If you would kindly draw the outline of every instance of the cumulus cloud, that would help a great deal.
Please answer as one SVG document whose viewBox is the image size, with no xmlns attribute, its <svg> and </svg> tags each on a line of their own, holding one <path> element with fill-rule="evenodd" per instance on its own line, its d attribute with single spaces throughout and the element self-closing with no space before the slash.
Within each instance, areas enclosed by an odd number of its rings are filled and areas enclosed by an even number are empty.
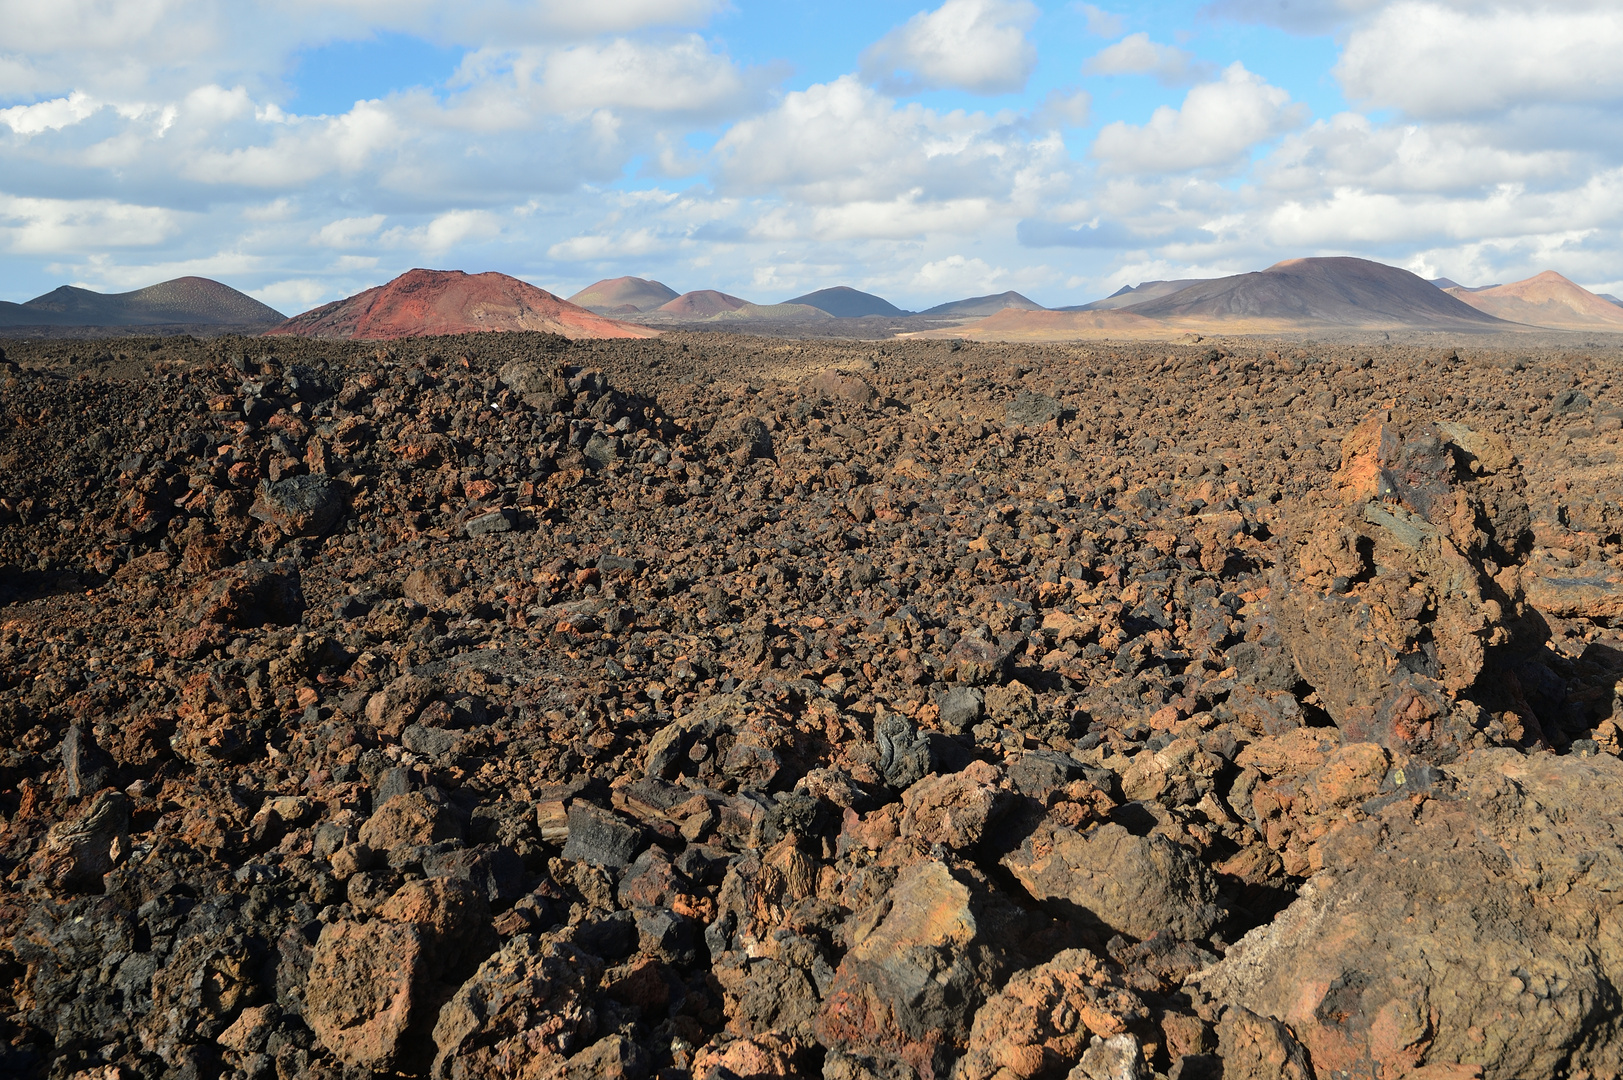
<svg viewBox="0 0 1623 1080">
<path fill-rule="evenodd" d="M 672 239 L 661 235 L 653 228 L 638 228 L 616 233 L 600 233 L 575 236 L 552 245 L 547 252 L 552 258 L 567 262 L 593 262 L 610 259 L 650 255 L 668 248 L 672 245 Z"/>
<path fill-rule="evenodd" d="M 1374 108 L 1399 108 L 1410 116 L 1430 118 L 1484 115 L 1546 103 L 1613 104 L 1623 97 L 1623 15 L 1614 4 L 1567 3 L 1533 6 L 1505 4 L 1487 8 L 1418 0 L 1403 0 L 1379 11 L 1351 31 L 1335 71 L 1349 97 Z"/>
<path fill-rule="evenodd" d="M 997 289 L 998 284 L 1008 277 L 1008 271 L 1002 268 L 994 268 L 981 258 L 967 258 L 959 253 L 945 258 L 923 263 L 909 284 L 928 295 L 989 293 Z"/>
<path fill-rule="evenodd" d="M 861 69 L 865 78 L 895 93 L 951 87 L 986 95 L 1022 90 L 1036 65 L 1038 52 L 1027 36 L 1039 12 L 1029 0 L 948 0 L 938 10 L 919 13 L 869 48 L 862 56 Z"/>
<path fill-rule="evenodd" d="M 1286 136 L 1261 169 L 1267 186 L 1278 191 L 1326 190 L 1359 187 L 1392 192 L 1474 193 L 1486 187 L 1556 182 L 1580 172 L 1585 167 L 1580 154 L 1570 150 L 1533 150 L 1495 145 L 1499 132 L 1479 124 L 1460 123 L 1381 125 L 1358 113 L 1346 112 L 1312 124 L 1308 129 Z"/>
<path fill-rule="evenodd" d="M 1085 16 L 1088 33 L 1098 37 L 1111 38 L 1120 34 L 1123 23 L 1122 16 L 1102 10 L 1094 4 L 1081 3 L 1073 4 L 1073 8 Z"/>
<path fill-rule="evenodd" d="M 490 241 L 500 236 L 503 231 L 502 219 L 490 211 L 458 209 L 439 214 L 424 225 L 417 227 L 397 227 L 381 233 L 380 242 L 384 247 L 403 248 L 433 256 L 442 255 L 456 247 Z"/>
<path fill-rule="evenodd" d="M 78 200 L 16 197 L 0 194 L 0 246 L 15 254 L 59 254 L 155 244 L 173 235 L 180 226 L 179 215 L 162 208 L 129 204 L 105 199 Z"/>
<path fill-rule="evenodd" d="M 102 105 L 81 91 L 75 91 L 69 95 L 28 105 L 20 105 L 0 110 L 0 122 L 8 126 L 15 134 L 27 136 L 50 130 L 58 130 L 80 122 L 93 115 Z"/>
<path fill-rule="evenodd" d="M 786 95 L 778 108 L 738 122 L 719 140 L 715 152 L 723 187 L 751 194 L 778 192 L 818 205 L 888 202 L 917 188 L 935 199 L 1007 188 L 1010 172 L 1034 153 L 1041 155 L 1056 149 L 1052 144 L 1025 141 L 983 114 L 940 113 L 917 104 L 900 105 L 849 75 Z"/>
<path fill-rule="evenodd" d="M 1147 33 L 1139 32 L 1103 49 L 1085 62 L 1083 66 L 1084 73 L 1096 75 L 1113 75 L 1136 74 L 1153 76 L 1161 83 L 1168 86 L 1185 85 L 1210 76 L 1214 70 L 1213 65 L 1200 61 L 1191 52 L 1151 41 Z"/>
<path fill-rule="evenodd" d="M 559 48 L 487 49 L 468 55 L 453 82 L 469 88 L 468 117 L 489 128 L 524 121 L 538 112 L 583 113 L 599 109 L 714 115 L 735 111 L 757 93 L 767 72 L 747 73 L 696 34 L 654 41 L 619 38 Z"/>
<path fill-rule="evenodd" d="M 384 214 L 374 214 L 362 217 L 349 217 L 330 222 L 322 227 L 316 235 L 316 242 L 324 246 L 338 248 L 348 248 L 369 240 L 376 235 L 386 219 Z"/>
<path fill-rule="evenodd" d="M 1233 166 L 1244 159 L 1254 147 L 1300 124 L 1306 111 L 1292 104 L 1287 91 L 1269 84 L 1237 62 L 1225 69 L 1220 80 L 1192 87 L 1179 110 L 1166 106 L 1157 108 L 1146 125 L 1136 126 L 1117 121 L 1102 128 L 1091 152 L 1108 170 L 1130 173 L 1160 173 Z"/>
<path fill-rule="evenodd" d="M 298 50 L 344 41 L 363 41 L 381 33 L 408 34 L 463 49 L 541 47 L 552 48 L 604 34 L 702 26 L 728 6 L 727 0 L 600 0 L 585 4 L 567 0 L 467 0 L 453 5 L 431 0 L 241 0 L 228 4 L 205 0 L 0 0 L 0 26 L 6 27 L 0 66 L 0 94 L 54 97 L 75 88 L 107 96 L 136 95 L 175 96 L 198 84 L 243 82 L 256 93 L 276 87 L 291 58 Z"/>
</svg>

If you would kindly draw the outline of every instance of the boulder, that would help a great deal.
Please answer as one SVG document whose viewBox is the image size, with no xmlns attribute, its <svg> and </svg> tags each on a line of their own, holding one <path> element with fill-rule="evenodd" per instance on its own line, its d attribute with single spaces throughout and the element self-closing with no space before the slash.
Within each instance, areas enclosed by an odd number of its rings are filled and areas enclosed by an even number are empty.
<svg viewBox="0 0 1623 1080">
<path fill-rule="evenodd" d="M 53 887 L 74 891 L 101 892 L 104 876 L 128 857 L 130 849 L 130 800 L 123 793 L 102 791 L 80 816 L 53 826 L 29 864 L 30 876 Z"/>
<path fill-rule="evenodd" d="M 359 842 L 374 851 L 387 852 L 403 846 L 418 846 L 447 841 L 460 841 L 463 836 L 462 825 L 453 812 L 441 802 L 434 801 L 422 792 L 410 792 L 388 799 L 359 829 Z"/>
<path fill-rule="evenodd" d="M 561 853 L 563 858 L 584 862 L 590 865 L 620 869 L 630 866 L 646 842 L 642 830 L 610 812 L 578 799 L 570 807 L 568 813 L 568 838 Z"/>
<path fill-rule="evenodd" d="M 1021 393 L 1005 406 L 1005 423 L 1010 426 L 1040 427 L 1049 422 L 1061 418 L 1064 412 L 1064 407 L 1058 400 L 1048 395 L 1029 393 Z"/>
<path fill-rule="evenodd" d="M 1213 873 L 1188 850 L 1160 835 L 1135 836 L 1120 824 L 1111 821 L 1083 834 L 1067 828 L 1040 831 L 1001 861 L 1033 896 L 1060 914 L 1072 916 L 1142 940 L 1164 931 L 1190 941 L 1206 937 L 1225 916 L 1216 904 L 1217 890 Z"/>
<path fill-rule="evenodd" d="M 601 961 L 556 936 L 519 935 L 507 941 L 499 951 L 489 957 L 442 1008 L 432 1034 L 437 1051 L 430 1071 L 435 1080 L 469 1080 L 491 1077 L 543 1077 L 595 1043 L 599 1030 L 599 1015 L 592 996 L 602 972 Z"/>
<path fill-rule="evenodd" d="M 944 1078 L 951 1063 L 968 1041 L 976 1011 L 1004 982 L 1026 936 L 1023 914 L 992 891 L 976 872 L 929 859 L 903 869 L 890 892 L 855 920 L 858 938 L 838 966 L 816 1021 L 816 1037 L 829 1049 L 901 1061 L 926 1078 Z"/>
<path fill-rule="evenodd" d="M 254 518 L 272 524 L 286 536 L 319 537 L 330 531 L 344 513 L 347 485 L 326 475 L 314 474 L 263 483 L 249 512 Z"/>
<path fill-rule="evenodd" d="M 911 786 L 904 795 L 904 812 L 901 823 L 901 835 L 928 845 L 940 844 L 952 849 L 966 849 L 978 843 L 1010 797 L 999 769 L 989 763 L 976 761 L 959 773 L 928 777 Z"/>
<path fill-rule="evenodd" d="M 1018 973 L 977 1011 L 965 1055 L 954 1068 L 953 1080 L 1063 1080 L 1095 1037 L 1107 1039 L 1123 1034 L 1129 1026 L 1146 1024 L 1149 1014 L 1143 1002 L 1099 958 L 1084 950 L 1072 949 L 1061 952 L 1047 963 Z"/>
<path fill-rule="evenodd" d="M 1475 1068 L 1488 1080 L 1543 1080 L 1576 1075 L 1614 1075 L 1623 1069 L 1623 1030 L 1615 1021 L 1623 984 L 1623 829 L 1610 809 L 1623 794 L 1623 762 L 1607 756 L 1580 758 L 1491 749 L 1439 769 L 1429 797 L 1398 792 L 1363 805 L 1375 816 L 1337 830 L 1322 842 L 1325 867 L 1276 920 L 1247 934 L 1220 963 L 1191 977 L 1191 989 L 1231 1015 L 1228 1045 L 1246 1041 L 1248 1059 L 1294 1060 L 1284 1033 L 1262 1030 L 1277 1022 L 1305 1047 L 1316 1075 L 1470 1076 Z"/>
<path fill-rule="evenodd" d="M 423 937 L 414 926 L 378 920 L 364 924 L 347 921 L 330 923 L 321 930 L 306 980 L 305 1020 L 322 1044 L 344 1064 L 381 1071 L 395 1067 L 426 979 Z"/>
<path fill-rule="evenodd" d="M 1489 743 L 1481 710 L 1457 703 L 1474 692 L 1491 650 L 1505 651 L 1517 645 L 1514 603 L 1500 569 L 1525 559 L 1530 521 L 1520 470 L 1501 440 L 1462 427 L 1384 413 L 1368 419 L 1344 439 L 1336 503 L 1300 512 L 1290 529 L 1273 579 L 1279 627 L 1299 674 L 1314 687 L 1324 708 L 1352 741 L 1374 741 L 1395 751 L 1446 761 L 1468 748 Z"/>
</svg>

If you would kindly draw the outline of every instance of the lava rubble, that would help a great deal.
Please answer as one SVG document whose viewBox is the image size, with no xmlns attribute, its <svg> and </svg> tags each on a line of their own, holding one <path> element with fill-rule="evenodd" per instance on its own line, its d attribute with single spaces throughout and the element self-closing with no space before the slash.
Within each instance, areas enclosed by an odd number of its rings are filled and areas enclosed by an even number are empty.
<svg viewBox="0 0 1623 1080">
<path fill-rule="evenodd" d="M 798 342 L 677 333 L 626 343 L 498 333 L 375 344 L 248 338 L 9 343 L 0 383 L 0 1073 L 58 1078 L 331 1077 L 935 1080 L 1615 1077 L 1623 1067 L 1623 861 L 1614 808 L 1623 795 L 1618 353 L 1592 348 L 1521 353 L 1390 344 L 980 345 L 936 341 Z"/>
</svg>

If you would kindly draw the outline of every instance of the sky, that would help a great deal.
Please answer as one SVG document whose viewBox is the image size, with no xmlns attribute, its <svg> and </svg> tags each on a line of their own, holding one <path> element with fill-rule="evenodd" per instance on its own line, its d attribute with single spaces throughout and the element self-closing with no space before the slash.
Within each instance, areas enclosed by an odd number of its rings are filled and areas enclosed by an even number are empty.
<svg viewBox="0 0 1623 1080">
<path fill-rule="evenodd" d="M 629 274 L 770 303 L 833 284 L 855 285 L 910 309 L 1013 288 L 1048 306 L 1083 303 L 1145 280 L 1228 275 L 1307 255 L 1356 255 L 1479 286 L 1554 269 L 1595 290 L 1623 294 L 1623 8 L 1613 0 L 1201 0 L 1134 3 L 670 0 L 0 0 L 0 299 L 23 301 L 63 284 L 120 292 L 191 273 L 222 280 L 290 315 L 384 282 L 413 267 L 505 272 L 567 297 L 597 279 Z"/>
</svg>

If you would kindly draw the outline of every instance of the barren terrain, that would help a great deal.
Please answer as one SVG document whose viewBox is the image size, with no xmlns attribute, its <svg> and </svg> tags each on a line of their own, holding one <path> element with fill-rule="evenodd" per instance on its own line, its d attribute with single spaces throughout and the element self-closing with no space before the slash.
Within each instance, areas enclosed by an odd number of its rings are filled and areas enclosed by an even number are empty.
<svg viewBox="0 0 1623 1080">
<path fill-rule="evenodd" d="M 672 332 L 653 340 L 590 341 L 527 333 L 345 343 L 282 337 L 6 343 L 0 387 L 0 1074 L 57 1077 L 825 1077 L 831 1080 L 1262 1080 L 1280 1077 L 1601 1078 L 1623 1071 L 1623 732 L 1623 509 L 1618 506 L 1623 352 L 1560 337 L 1515 344 L 1261 341 L 1001 345 L 930 340 L 829 342 Z"/>
</svg>

